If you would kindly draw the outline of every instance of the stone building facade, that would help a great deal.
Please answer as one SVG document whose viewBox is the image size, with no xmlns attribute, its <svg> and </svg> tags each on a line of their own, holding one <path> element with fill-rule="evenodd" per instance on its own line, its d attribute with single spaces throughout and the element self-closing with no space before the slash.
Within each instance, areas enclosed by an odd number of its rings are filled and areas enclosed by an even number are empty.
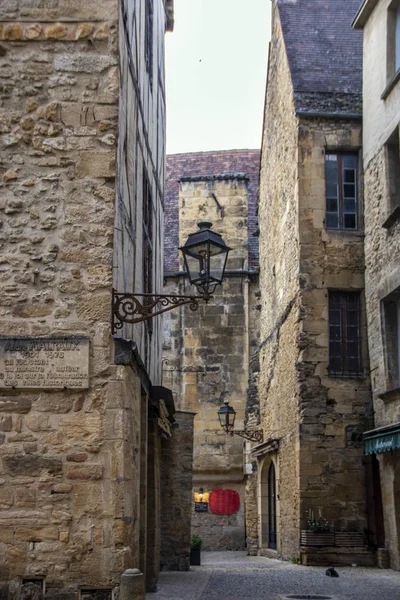
<svg viewBox="0 0 400 600">
<path fill-rule="evenodd" d="M 365 451 L 376 464 L 383 505 L 383 523 L 381 527 L 381 555 L 388 553 L 392 568 L 400 569 L 400 319 L 400 164 L 399 141 L 400 105 L 400 14 L 399 4 L 388 0 L 363 2 L 354 22 L 355 27 L 363 29 L 364 39 L 363 130 L 363 143 L 365 198 L 365 247 L 368 335 L 375 420 L 373 429 L 365 435 Z M 377 514 L 378 523 L 382 517 Z"/>
<path fill-rule="evenodd" d="M 297 0 L 293 2 L 274 0 L 261 162 L 259 207 L 261 316 L 259 398 L 264 442 L 251 450 L 258 466 L 259 552 L 267 554 L 299 559 L 304 563 L 345 563 L 372 564 L 375 556 L 365 545 L 364 532 L 371 527 L 367 515 L 368 478 L 363 459 L 362 433 L 370 428 L 372 419 L 364 292 L 363 213 L 361 153 L 361 35 L 351 29 L 351 21 L 359 0 Z M 321 524 L 322 519 L 338 533 L 358 532 L 350 543 L 342 542 L 346 535 L 326 537 L 322 547 L 313 546 L 319 541 L 304 532 Z"/>
<path fill-rule="evenodd" d="M 173 390 L 176 408 L 196 412 L 194 430 L 192 530 L 203 538 L 205 549 L 243 549 L 246 544 L 246 473 L 251 473 L 251 465 L 246 466 L 245 440 L 239 436 L 228 437 L 220 427 L 217 412 L 225 400 L 237 411 L 235 428 L 242 429 L 244 424 L 256 429 L 258 421 L 258 400 L 256 392 L 259 307 L 257 219 L 256 212 L 260 152 L 256 150 L 227 151 L 172 155 L 167 157 L 164 279 L 166 292 L 184 294 L 193 293 L 179 262 L 177 249 L 191 232 L 196 230 L 198 221 L 208 220 L 231 248 L 223 284 L 207 304 L 203 303 L 195 313 L 187 307 L 166 314 L 164 319 L 163 384 Z M 205 513 L 196 511 L 194 505 L 201 487 L 208 509 Z M 239 500 L 234 509 L 224 505 L 224 497 Z M 218 510 L 213 503 L 214 499 L 218 504 Z"/>
<path fill-rule="evenodd" d="M 160 544 L 161 456 L 180 440 L 169 436 L 175 406 L 161 383 L 161 320 L 111 329 L 112 287 L 119 292 L 160 291 L 162 284 L 163 191 L 165 162 L 164 33 L 173 26 L 172 1 L 116 0 L 49 2 L 15 0 L 1 3 L 0 15 L 1 237 L 0 278 L 3 286 L 0 304 L 0 594 L 16 599 L 22 585 L 37 584 L 46 597 L 90 597 L 102 589 L 107 599 L 127 568 L 138 568 L 145 576 L 148 589 L 154 589 L 159 567 Z M 187 470 L 191 468 L 191 452 L 182 452 Z M 178 423 L 192 417 L 176 415 Z M 180 494 L 190 500 L 190 488 Z M 189 523 L 186 537 L 188 557 Z"/>
</svg>

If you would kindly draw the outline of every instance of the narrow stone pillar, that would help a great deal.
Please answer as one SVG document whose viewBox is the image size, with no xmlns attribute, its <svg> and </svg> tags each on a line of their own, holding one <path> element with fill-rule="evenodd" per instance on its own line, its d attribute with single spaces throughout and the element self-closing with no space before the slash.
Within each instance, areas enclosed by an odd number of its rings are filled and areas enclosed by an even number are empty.
<svg viewBox="0 0 400 600">
<path fill-rule="evenodd" d="M 187 411 L 177 411 L 174 416 L 179 427 L 173 428 L 172 438 L 162 440 L 161 459 L 161 546 L 160 561 L 162 569 L 178 571 L 186 571 L 190 569 L 189 563 L 191 519 L 193 498 L 192 493 L 193 438 L 193 431 L 194 425 L 193 420 L 196 413 Z"/>
<path fill-rule="evenodd" d="M 121 576 L 120 588 L 120 592 L 119 596 L 120 600 L 145 600 L 145 587 L 144 576 L 139 569 L 127 569 Z"/>
</svg>

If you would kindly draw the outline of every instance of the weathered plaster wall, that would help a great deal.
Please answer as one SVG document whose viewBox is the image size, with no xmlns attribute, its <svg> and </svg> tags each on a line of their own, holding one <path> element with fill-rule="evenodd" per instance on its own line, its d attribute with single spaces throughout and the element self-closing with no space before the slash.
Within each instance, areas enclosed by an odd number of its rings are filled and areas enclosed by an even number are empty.
<svg viewBox="0 0 400 600">
<path fill-rule="evenodd" d="M 380 0 L 376 5 L 363 31 L 364 37 L 364 44 L 363 67 L 364 72 L 363 85 L 363 154 L 364 152 L 365 167 L 375 155 L 377 151 L 387 140 L 398 124 L 398 108 L 400 100 L 400 87 L 398 83 L 383 102 L 381 96 L 391 78 L 388 74 L 389 69 L 387 62 L 389 56 L 394 56 L 394 38 L 388 42 L 388 8 L 392 4 L 391 0 Z M 393 46 L 388 49 L 388 43 Z"/>
</svg>

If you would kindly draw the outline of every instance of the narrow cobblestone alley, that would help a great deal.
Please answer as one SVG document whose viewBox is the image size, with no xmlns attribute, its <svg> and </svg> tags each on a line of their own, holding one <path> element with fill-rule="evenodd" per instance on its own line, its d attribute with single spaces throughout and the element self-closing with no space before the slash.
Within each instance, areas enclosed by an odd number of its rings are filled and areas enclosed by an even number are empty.
<svg viewBox="0 0 400 600">
<path fill-rule="evenodd" d="M 357 567 L 337 567 L 339 578 L 326 577 L 324 567 L 307 567 L 265 558 L 247 556 L 245 552 L 202 552 L 202 567 L 192 567 L 189 572 L 161 572 L 157 593 L 145 595 L 147 600 L 309 600 L 400 600 L 400 573 L 390 570 L 373 569 Z"/>
</svg>

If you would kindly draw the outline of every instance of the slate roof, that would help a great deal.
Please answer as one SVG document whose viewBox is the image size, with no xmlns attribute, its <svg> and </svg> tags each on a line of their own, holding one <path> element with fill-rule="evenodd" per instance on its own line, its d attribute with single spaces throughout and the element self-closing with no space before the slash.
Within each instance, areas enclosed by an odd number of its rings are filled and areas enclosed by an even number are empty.
<svg viewBox="0 0 400 600">
<path fill-rule="evenodd" d="M 259 183 L 260 150 L 228 150 L 230 151 L 203 152 L 183 154 L 168 155 L 166 161 L 166 175 L 164 201 L 164 273 L 178 272 L 179 219 L 178 208 L 179 180 L 183 178 L 188 179 L 218 178 L 228 174 L 240 176 L 246 175 L 248 179 L 249 198 L 248 217 L 249 263 L 249 269 L 256 269 L 258 265 L 258 239 L 255 235 L 258 229 L 258 221 L 256 212 Z"/>
<path fill-rule="evenodd" d="M 277 0 L 278 7 L 294 89 L 297 112 L 305 111 L 357 113 L 361 113 L 362 85 L 362 32 L 352 29 L 352 22 L 360 6 L 361 0 Z"/>
</svg>

